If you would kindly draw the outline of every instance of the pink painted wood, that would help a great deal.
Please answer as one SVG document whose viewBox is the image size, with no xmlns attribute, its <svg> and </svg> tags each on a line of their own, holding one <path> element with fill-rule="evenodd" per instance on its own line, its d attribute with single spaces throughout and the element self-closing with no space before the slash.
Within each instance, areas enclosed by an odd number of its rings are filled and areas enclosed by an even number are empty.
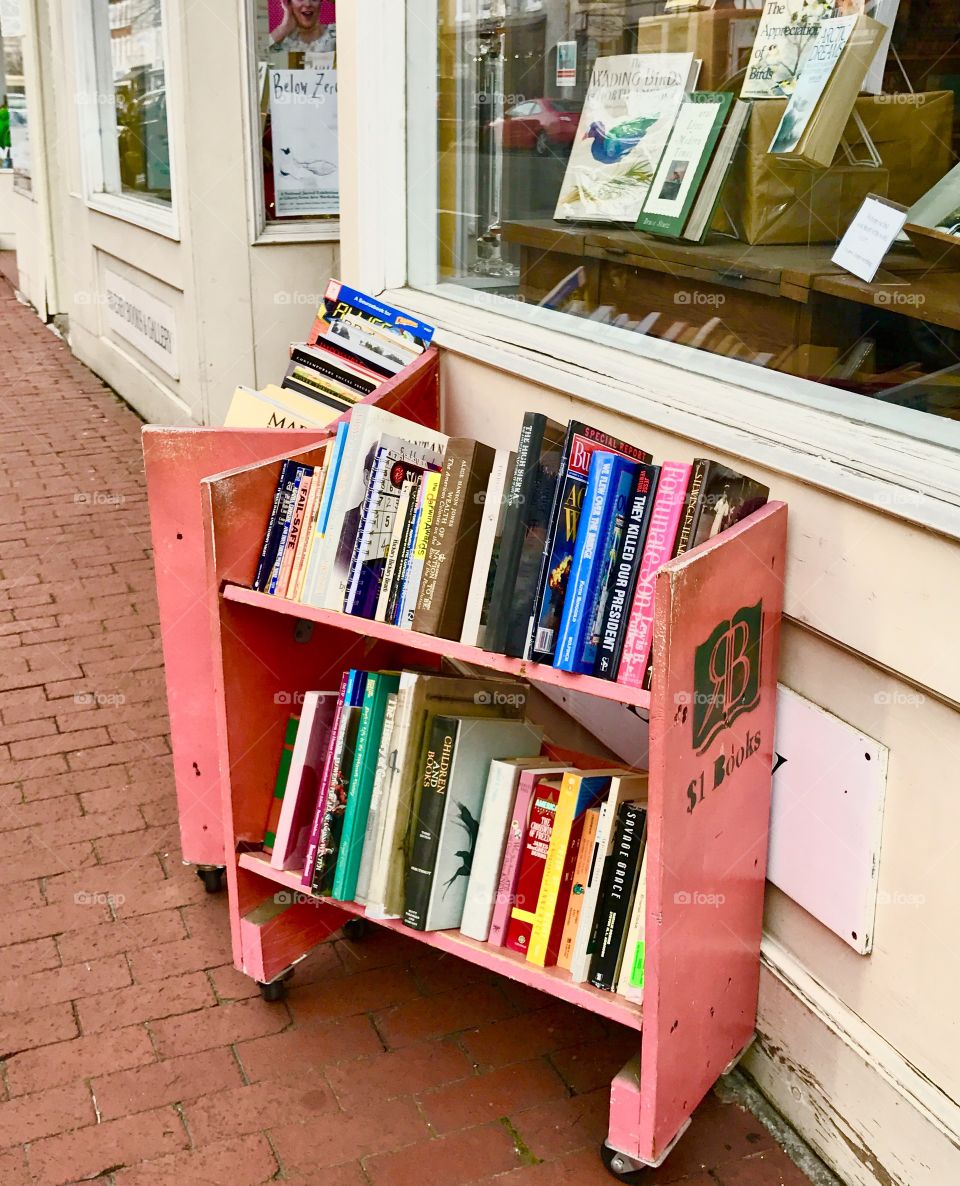
<svg viewBox="0 0 960 1186">
<path fill-rule="evenodd" d="M 664 567 L 658 575 L 655 596 L 654 677 L 650 726 L 647 940 L 648 975 L 644 995 L 644 1038 L 636 1148 L 622 1151 L 655 1165 L 713 1083 L 750 1040 L 755 1024 L 771 786 L 780 619 L 782 610 L 787 511 L 783 503 L 771 503 L 726 533 Z"/>
<path fill-rule="evenodd" d="M 210 693 L 214 675 L 204 537 L 204 515 L 200 483 L 203 478 L 294 452 L 331 435 L 336 425 L 320 430 L 192 428 L 182 429 L 146 427 L 142 435 L 155 564 L 183 860 L 201 865 L 224 865 L 225 847 L 221 802 L 221 780 L 214 708 Z M 397 378 L 384 384 L 364 401 L 431 426 L 437 425 L 439 412 L 439 370 L 437 349 L 431 349 Z M 252 532 L 246 552 L 261 545 Z"/>
</svg>

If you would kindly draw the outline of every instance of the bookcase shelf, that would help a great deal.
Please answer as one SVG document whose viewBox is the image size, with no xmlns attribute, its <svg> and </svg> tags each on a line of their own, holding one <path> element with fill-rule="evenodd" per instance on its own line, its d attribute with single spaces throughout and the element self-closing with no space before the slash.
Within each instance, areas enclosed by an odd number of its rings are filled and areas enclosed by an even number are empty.
<svg viewBox="0 0 960 1186">
<path fill-rule="evenodd" d="M 618 995 L 601 991 L 588 984 L 572 983 L 568 972 L 555 968 L 539 968 L 527 962 L 524 956 L 502 947 L 495 947 L 469 939 L 456 931 L 417 931 L 405 926 L 399 918 L 377 919 L 370 920 L 387 929 L 412 938 L 436 949 L 488 968 L 511 979 L 540 990 L 567 1002 L 590 1010 L 618 1023 L 637 1030 L 642 1029 L 642 1008 Z M 295 871 L 277 869 L 271 866 L 268 858 L 259 853 L 243 853 L 238 858 L 239 866 L 284 887 L 293 894 L 312 897 L 301 884 L 300 874 Z M 354 902 L 334 902 L 330 899 L 315 897 L 316 901 L 328 904 L 351 916 L 366 917 L 364 906 Z"/>
<path fill-rule="evenodd" d="M 623 705 L 649 709 L 646 936 L 643 1005 L 571 980 L 565 971 L 538 968 L 514 952 L 465 938 L 456 931 L 417 932 L 393 918 L 369 921 L 622 1024 L 643 1035 L 643 1051 L 613 1080 L 607 1145 L 636 1166 L 660 1164 L 717 1078 L 753 1038 L 757 1004 L 773 749 L 776 682 L 786 543 L 786 507 L 772 502 L 733 527 L 662 567 L 655 580 L 652 690 L 646 692 L 251 591 L 253 579 L 283 457 L 313 465 L 321 454 L 317 434 L 277 438 L 277 452 L 265 460 L 263 440 L 243 458 L 244 442 L 219 429 L 200 438 L 154 429 L 149 440 L 148 464 L 170 698 L 177 722 L 173 740 L 183 834 L 215 833 L 225 857 L 234 964 L 263 985 L 275 986 L 294 963 L 364 912 L 361 906 L 303 893 L 299 872 L 273 870 L 260 847 L 288 715 L 307 690 L 337 689 L 347 668 L 436 667 L 445 659 L 555 687 L 563 701 L 603 713 L 605 733 L 645 728 Z M 400 383 L 384 386 L 383 406 L 429 427 L 441 427 L 438 352 L 431 349 Z M 476 406 L 448 382 L 442 420 L 463 433 Z M 508 408 L 482 408 L 489 437 L 509 433 Z M 217 791 L 217 816 L 194 791 L 201 786 Z M 548 731 L 549 740 L 564 746 L 570 739 Z"/>
<path fill-rule="evenodd" d="M 635 707 L 650 708 L 650 692 L 586 675 L 572 674 L 549 666 L 509 657 L 459 643 L 334 611 L 325 610 L 252 590 L 235 584 L 226 584 L 223 589 L 223 596 L 226 600 L 321 624 L 367 638 L 379 640 L 432 655 L 441 654 L 447 658 L 515 676 Z"/>
</svg>

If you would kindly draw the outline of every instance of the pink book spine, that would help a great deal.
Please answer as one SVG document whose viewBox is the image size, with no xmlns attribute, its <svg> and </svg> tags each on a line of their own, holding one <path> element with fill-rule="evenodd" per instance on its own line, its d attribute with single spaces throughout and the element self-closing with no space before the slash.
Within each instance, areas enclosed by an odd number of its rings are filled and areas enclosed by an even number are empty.
<svg viewBox="0 0 960 1186">
<path fill-rule="evenodd" d="M 667 461 L 662 466 L 640 567 L 617 678 L 618 683 L 639 688 L 643 686 L 649 659 L 653 633 L 655 576 L 660 567 L 671 558 L 692 470 L 691 464 Z"/>
<path fill-rule="evenodd" d="M 331 776 L 336 736 L 344 704 L 349 676 L 349 670 L 343 674 L 329 736 L 329 742 L 319 783 L 317 802 L 310 830 L 306 856 L 301 884 L 309 890 L 312 885 L 312 877 L 316 859 L 325 811 L 327 791 Z"/>
<path fill-rule="evenodd" d="M 523 772 L 520 776 L 510 825 L 507 838 L 488 939 L 489 944 L 496 946 L 504 946 L 529 821 L 530 809 L 537 782 L 548 775 L 534 772 Z"/>
</svg>

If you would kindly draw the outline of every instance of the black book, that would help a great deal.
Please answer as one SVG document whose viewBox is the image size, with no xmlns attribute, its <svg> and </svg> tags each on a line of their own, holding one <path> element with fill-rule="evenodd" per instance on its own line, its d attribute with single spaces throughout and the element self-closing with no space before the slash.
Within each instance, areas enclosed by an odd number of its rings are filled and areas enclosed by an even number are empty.
<svg viewBox="0 0 960 1186">
<path fill-rule="evenodd" d="M 683 514 L 672 554 L 672 558 L 680 557 L 689 548 L 693 530 L 698 511 L 700 495 L 708 462 L 706 459 L 698 458 L 694 460 L 690 483 L 684 502 Z"/>
<path fill-rule="evenodd" d="M 507 496 L 505 520 L 491 603 L 491 612 L 484 643 L 485 649 L 522 658 L 525 650 L 542 555 L 546 539 L 559 471 L 566 427 L 541 414 L 528 412 L 524 418 L 511 485 Z"/>
<path fill-rule="evenodd" d="M 411 496 L 408 503 L 392 580 L 385 620 L 388 624 L 395 623 L 399 602 L 404 590 L 406 569 L 414 541 L 413 535 L 418 516 L 419 497 L 425 474 L 414 475 Z"/>
<path fill-rule="evenodd" d="M 635 802 L 625 802 L 619 807 L 613 848 L 605 868 L 599 896 L 597 913 L 594 920 L 595 938 L 588 983 L 606 991 L 614 991 L 617 985 L 631 906 L 639 873 L 645 840 L 646 809 Z"/>
<path fill-rule="evenodd" d="M 436 715 L 433 720 L 421 784 L 421 792 L 406 882 L 403 921 L 409 927 L 422 931 L 425 927 L 438 851 L 448 782 L 459 723 L 456 719 Z"/>
<path fill-rule="evenodd" d="M 653 506 L 660 473 L 660 466 L 638 463 L 625 524 L 621 535 L 616 557 L 608 579 L 603 616 L 593 675 L 610 680 L 616 679 Z"/>
<path fill-rule="evenodd" d="M 378 387 L 377 382 L 359 376 L 339 365 L 337 356 L 326 351 L 326 357 L 321 356 L 322 347 L 318 346 L 312 347 L 294 347 L 291 356 L 292 362 L 310 369 L 362 395 L 370 394 Z"/>
<path fill-rule="evenodd" d="M 693 548 L 733 526 L 764 505 L 769 498 L 769 488 L 757 481 L 712 460 L 706 462 L 701 486 L 699 491 L 697 511 L 692 528 L 688 547 Z"/>
<path fill-rule="evenodd" d="M 252 587 L 256 591 L 263 591 L 264 583 L 268 583 L 273 569 L 281 537 L 283 524 L 293 491 L 293 480 L 297 464 L 288 459 L 283 461 L 256 571 Z"/>
</svg>

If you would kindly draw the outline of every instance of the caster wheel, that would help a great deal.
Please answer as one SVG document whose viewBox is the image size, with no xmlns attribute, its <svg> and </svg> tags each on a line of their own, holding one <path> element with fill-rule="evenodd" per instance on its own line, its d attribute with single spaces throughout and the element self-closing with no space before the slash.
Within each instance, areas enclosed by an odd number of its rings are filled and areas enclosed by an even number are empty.
<svg viewBox="0 0 960 1186">
<path fill-rule="evenodd" d="M 262 982 L 257 982 L 261 997 L 266 1003 L 276 1003 L 281 1001 L 285 998 L 286 992 L 286 977 L 266 983 Z"/>
<path fill-rule="evenodd" d="M 648 1180 L 647 1167 L 639 1165 L 630 1158 L 612 1149 L 605 1142 L 600 1145 L 600 1154 L 604 1167 L 612 1177 L 628 1186 L 639 1186 Z"/>
<path fill-rule="evenodd" d="M 367 919 L 356 917 L 347 921 L 342 928 L 343 936 L 351 941 L 358 942 L 366 938 L 370 928 Z"/>
<path fill-rule="evenodd" d="M 196 870 L 197 877 L 204 883 L 205 890 L 209 895 L 222 892 L 225 881 L 225 868 L 216 866 L 199 866 Z"/>
</svg>

